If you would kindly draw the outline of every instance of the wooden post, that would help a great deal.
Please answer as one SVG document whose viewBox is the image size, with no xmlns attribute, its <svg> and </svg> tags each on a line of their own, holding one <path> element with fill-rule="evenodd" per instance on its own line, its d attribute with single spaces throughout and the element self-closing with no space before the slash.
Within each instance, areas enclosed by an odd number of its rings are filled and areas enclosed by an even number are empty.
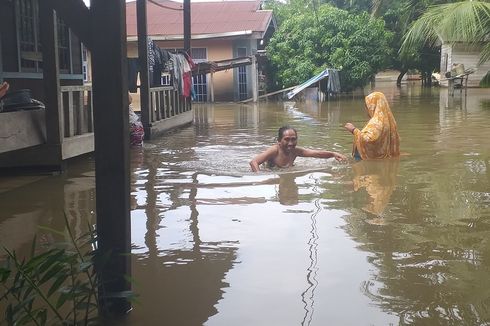
<svg viewBox="0 0 490 326">
<path fill-rule="evenodd" d="M 256 55 L 252 55 L 252 92 L 253 102 L 256 103 L 258 99 L 258 77 L 257 64 L 257 60 Z"/>
<path fill-rule="evenodd" d="M 129 301 L 120 295 L 132 287 L 125 277 L 131 275 L 131 249 L 130 210 L 129 135 L 126 33 L 126 4 L 124 0 L 91 0 L 91 34 L 93 42 L 92 58 L 93 70 L 93 94 L 95 133 L 96 208 L 97 218 L 98 248 L 101 257 L 108 255 L 107 259 L 98 262 L 97 269 L 103 285 L 99 288 L 101 314 L 118 315 L 127 312 L 131 307 Z"/>
<path fill-rule="evenodd" d="M 184 51 L 188 54 L 190 55 L 191 45 L 191 4 L 190 0 L 183 0 L 183 8 L 184 14 L 183 12 L 184 26 L 183 25 L 184 32 Z"/>
<path fill-rule="evenodd" d="M 191 0 L 183 0 L 184 18 L 184 50 L 190 57 L 191 55 Z M 190 96 L 188 105 L 190 111 L 192 108 L 192 101 Z M 192 74 L 191 77 L 192 79 Z"/>
<path fill-rule="evenodd" d="M 321 102 L 322 101 L 321 96 L 321 81 L 318 81 L 317 86 L 317 102 Z"/>
<path fill-rule="evenodd" d="M 147 12 L 147 0 L 137 0 L 137 22 L 138 44 L 138 53 L 140 68 L 140 94 L 141 118 L 145 133 L 145 138 L 150 140 L 151 136 L 150 104 L 150 89 L 149 76 L 148 57 Z"/>
<path fill-rule="evenodd" d="M 59 147 L 59 159 L 61 164 L 61 143 L 63 142 L 64 132 L 63 116 L 61 98 L 61 94 L 59 76 L 59 70 L 57 36 L 56 16 L 50 0 L 44 0 L 39 2 L 40 8 L 40 35 L 43 46 L 43 78 L 46 110 L 45 115 L 47 143 L 51 146 Z"/>
<path fill-rule="evenodd" d="M 215 100 L 214 95 L 214 72 L 211 72 L 210 75 L 210 97 L 211 97 L 210 99 L 213 104 Z"/>
</svg>

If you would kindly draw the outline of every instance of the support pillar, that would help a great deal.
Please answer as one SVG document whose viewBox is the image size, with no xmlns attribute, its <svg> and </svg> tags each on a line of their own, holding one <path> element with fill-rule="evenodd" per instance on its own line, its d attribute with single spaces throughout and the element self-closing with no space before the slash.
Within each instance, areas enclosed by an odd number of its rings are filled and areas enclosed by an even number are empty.
<svg viewBox="0 0 490 326">
<path fill-rule="evenodd" d="M 183 28 L 184 32 L 184 51 L 188 54 L 190 55 L 191 45 L 191 4 L 190 0 L 183 0 L 183 16 L 184 24 Z"/>
<path fill-rule="evenodd" d="M 47 144 L 53 151 L 57 157 L 56 161 L 61 165 L 62 158 L 61 147 L 64 135 L 64 130 L 62 106 L 61 99 L 61 90 L 59 76 L 59 69 L 58 48 L 57 35 L 56 14 L 52 6 L 53 3 L 49 0 L 44 0 L 39 2 L 40 8 L 40 35 L 43 46 L 42 52 L 43 60 L 43 76 L 44 92 L 45 96 L 44 101 L 46 109 L 45 116 Z"/>
<path fill-rule="evenodd" d="M 251 66 L 252 72 L 252 89 L 253 101 L 255 104 L 258 100 L 258 79 L 257 60 L 256 55 L 252 55 L 252 68 Z"/>
<path fill-rule="evenodd" d="M 93 72 L 93 94 L 95 141 L 96 203 L 98 243 L 99 257 L 106 255 L 96 266 L 103 285 L 99 289 L 99 305 L 102 313 L 108 315 L 120 315 L 126 313 L 131 307 L 129 300 L 120 295 L 132 288 L 127 279 L 131 274 L 131 259 L 130 198 L 128 97 L 127 73 L 126 24 L 126 4 L 124 0 L 91 0 L 91 34 L 93 42 L 92 56 Z"/>
<path fill-rule="evenodd" d="M 211 97 L 210 99 L 213 104 L 215 100 L 214 95 L 214 72 L 211 72 L 210 75 L 210 97 Z"/>
<path fill-rule="evenodd" d="M 145 133 L 145 139 L 151 139 L 150 103 L 150 89 L 149 76 L 148 57 L 147 12 L 147 0 L 137 0 L 137 22 L 138 44 L 138 53 L 140 68 L 140 94 L 141 118 Z"/>
</svg>

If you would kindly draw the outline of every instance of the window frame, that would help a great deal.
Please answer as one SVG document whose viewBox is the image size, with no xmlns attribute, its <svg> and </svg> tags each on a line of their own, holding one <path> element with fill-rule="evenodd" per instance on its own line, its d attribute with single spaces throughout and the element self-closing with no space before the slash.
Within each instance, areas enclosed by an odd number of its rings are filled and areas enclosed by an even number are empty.
<svg viewBox="0 0 490 326">
<path fill-rule="evenodd" d="M 17 51 L 17 68 L 19 73 L 42 73 L 42 46 L 40 38 L 39 0 L 14 0 L 15 20 Z M 73 63 L 71 37 L 71 30 L 58 16 L 56 20 L 58 51 L 58 56 L 60 73 L 69 74 L 73 74 Z M 29 45 L 30 40 L 28 35 L 29 31 L 23 31 L 22 26 L 27 26 L 31 28 L 32 38 L 32 51 L 26 51 L 22 49 L 24 44 Z M 66 33 L 63 45 L 61 42 L 60 36 L 62 32 Z M 67 62 L 61 60 L 63 52 L 65 52 Z M 34 62 L 30 65 L 26 63 Z M 26 16 L 23 11 L 27 12 Z M 60 66 L 63 62 L 64 66 Z"/>
</svg>

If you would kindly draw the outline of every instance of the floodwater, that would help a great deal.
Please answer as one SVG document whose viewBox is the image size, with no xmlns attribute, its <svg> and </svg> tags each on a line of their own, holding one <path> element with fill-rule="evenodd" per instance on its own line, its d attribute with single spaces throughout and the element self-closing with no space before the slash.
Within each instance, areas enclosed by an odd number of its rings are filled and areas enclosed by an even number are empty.
<svg viewBox="0 0 490 326">
<path fill-rule="evenodd" d="M 386 94 L 398 124 L 403 155 L 399 160 L 342 164 L 332 160 L 298 158 L 293 168 L 251 174 L 248 163 L 252 157 L 273 143 L 279 126 L 290 124 L 299 131 L 299 146 L 350 153 L 352 138 L 341 126 L 349 121 L 361 128 L 366 120 L 362 97 L 341 98 L 320 105 L 316 102 L 243 104 L 195 105 L 195 124 L 146 143 L 144 148 L 132 150 L 131 213 L 134 291 L 140 296 L 124 325 L 265 325 L 489 325 L 490 319 L 490 90 L 469 89 L 466 97 L 457 91 L 452 98 L 444 88 L 423 89 L 416 83 L 397 88 L 390 84 L 378 84 L 376 89 Z M 94 160 L 87 158 L 72 162 L 64 175 L 0 180 L 0 243 L 16 250 L 27 249 L 38 224 L 63 229 L 63 210 L 67 213 L 75 232 L 82 232 L 87 220 L 95 218 Z M 50 241 L 50 235 L 41 230 L 40 241 Z"/>
</svg>

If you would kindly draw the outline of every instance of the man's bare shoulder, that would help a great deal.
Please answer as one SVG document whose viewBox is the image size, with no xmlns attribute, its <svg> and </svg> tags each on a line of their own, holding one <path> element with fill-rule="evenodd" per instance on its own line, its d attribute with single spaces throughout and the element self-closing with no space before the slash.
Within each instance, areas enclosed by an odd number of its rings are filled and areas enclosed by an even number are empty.
<svg viewBox="0 0 490 326">
<path fill-rule="evenodd" d="M 295 156 L 300 156 L 300 157 L 305 155 L 306 151 L 306 149 L 302 147 L 295 147 L 294 152 Z"/>
<path fill-rule="evenodd" d="M 271 145 L 265 152 L 270 153 L 268 154 L 273 154 L 277 155 L 279 152 L 279 148 L 278 144 L 273 144 L 275 145 Z"/>
</svg>

